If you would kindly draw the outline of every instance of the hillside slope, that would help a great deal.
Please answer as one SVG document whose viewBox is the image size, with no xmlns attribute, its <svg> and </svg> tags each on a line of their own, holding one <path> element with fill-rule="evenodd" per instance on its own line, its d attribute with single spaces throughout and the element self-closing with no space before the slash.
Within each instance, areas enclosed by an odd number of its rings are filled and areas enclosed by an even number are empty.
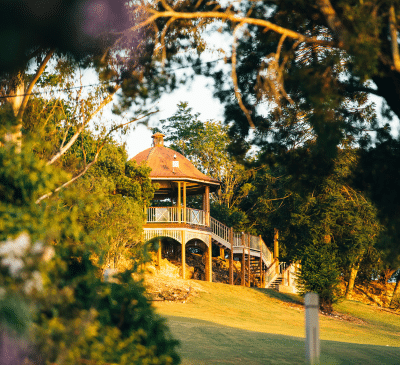
<svg viewBox="0 0 400 365">
<path fill-rule="evenodd" d="M 297 296 L 278 293 L 272 290 L 249 288 L 218 283 L 210 283 L 192 280 L 171 279 L 170 284 L 178 284 L 190 294 L 177 300 L 154 301 L 159 314 L 167 317 L 169 325 L 173 333 L 181 342 L 181 352 L 184 365 L 199 364 L 302 364 L 304 359 L 304 311 L 301 298 Z M 320 315 L 322 364 L 400 364 L 400 314 L 376 307 L 353 301 L 344 301 L 336 306 L 334 316 Z"/>
</svg>

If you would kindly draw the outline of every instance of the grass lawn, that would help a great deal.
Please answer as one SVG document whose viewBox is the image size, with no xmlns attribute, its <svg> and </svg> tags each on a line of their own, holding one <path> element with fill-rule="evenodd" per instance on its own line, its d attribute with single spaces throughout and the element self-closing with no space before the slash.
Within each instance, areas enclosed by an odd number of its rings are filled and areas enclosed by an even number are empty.
<svg viewBox="0 0 400 365">
<path fill-rule="evenodd" d="M 186 303 L 172 302 L 156 302 L 157 312 L 166 317 L 172 332 L 181 342 L 180 351 L 183 365 L 200 364 L 304 364 L 304 314 L 299 296 L 282 294 L 269 290 L 254 289 L 217 283 L 195 282 L 204 289 L 198 296 Z M 338 312 L 358 318 L 354 321 L 345 321 L 320 315 L 321 349 L 321 364 L 400 364 L 400 316 L 382 311 L 377 308 L 356 302 L 344 301 L 335 308 Z"/>
</svg>

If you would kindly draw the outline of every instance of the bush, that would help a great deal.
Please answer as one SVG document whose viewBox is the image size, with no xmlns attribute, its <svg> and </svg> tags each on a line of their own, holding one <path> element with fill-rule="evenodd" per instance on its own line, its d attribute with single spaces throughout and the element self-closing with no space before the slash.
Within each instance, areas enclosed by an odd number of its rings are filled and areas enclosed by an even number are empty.
<svg viewBox="0 0 400 365">
<path fill-rule="evenodd" d="M 337 265 L 335 252 L 330 245 L 313 245 L 305 248 L 303 252 L 301 263 L 301 267 L 297 282 L 298 289 L 301 294 L 304 295 L 308 292 L 314 292 L 319 294 L 320 302 L 320 309 L 328 313 L 333 312 L 332 304 L 336 302 L 339 297 L 339 277 L 340 273 Z"/>
<path fill-rule="evenodd" d="M 103 281 L 101 268 L 95 265 L 92 254 L 104 255 L 94 233 L 88 234 L 93 228 L 82 224 L 82 214 L 91 215 L 75 204 L 67 204 L 59 197 L 51 201 L 44 201 L 38 206 L 34 201 L 44 192 L 51 190 L 59 183 L 59 172 L 39 161 L 29 151 L 16 154 L 11 150 L 0 149 L 0 328 L 3 334 L 1 346 L 13 343 L 16 356 L 14 363 L 21 364 L 29 361 L 38 365 L 53 363 L 64 365 L 84 363 L 95 363 L 167 365 L 178 364 L 180 360 L 176 352 L 177 341 L 173 339 L 163 319 L 158 316 L 146 298 L 143 283 L 133 278 L 137 268 L 120 273 L 112 282 Z M 134 249 L 139 251 L 145 248 L 138 244 Z M 86 211 L 94 208 L 90 205 L 84 204 Z M 71 203 L 74 191 L 69 191 Z"/>
</svg>

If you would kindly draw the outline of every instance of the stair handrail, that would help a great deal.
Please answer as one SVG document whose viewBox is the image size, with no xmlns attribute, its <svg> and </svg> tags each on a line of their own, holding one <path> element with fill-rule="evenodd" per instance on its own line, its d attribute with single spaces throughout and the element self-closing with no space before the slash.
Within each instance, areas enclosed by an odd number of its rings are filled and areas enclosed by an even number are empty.
<svg viewBox="0 0 400 365">
<path fill-rule="evenodd" d="M 267 269 L 264 275 L 265 275 L 265 288 L 268 288 L 272 283 L 279 275 L 276 269 L 279 264 L 279 259 L 277 258 L 276 257 Z"/>
<path fill-rule="evenodd" d="M 298 273 L 298 269 L 299 263 L 297 262 L 293 263 L 292 263 L 286 267 L 283 273 L 282 272 L 283 284 L 286 286 L 294 286 L 295 282 L 297 278 Z"/>
</svg>

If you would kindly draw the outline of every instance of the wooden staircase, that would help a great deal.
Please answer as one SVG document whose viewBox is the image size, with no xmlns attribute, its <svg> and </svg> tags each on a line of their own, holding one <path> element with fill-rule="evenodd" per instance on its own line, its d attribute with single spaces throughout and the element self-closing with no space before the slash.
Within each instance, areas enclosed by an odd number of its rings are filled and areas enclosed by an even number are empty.
<svg viewBox="0 0 400 365">
<path fill-rule="evenodd" d="M 283 279 L 282 275 L 277 276 L 271 283 L 270 282 L 269 288 L 274 289 L 279 291 L 279 285 L 282 285 L 283 281 Z"/>
<path fill-rule="evenodd" d="M 259 287 L 263 287 L 263 281 L 264 281 L 262 273 L 260 269 L 261 269 L 260 264 L 260 259 L 256 257 L 252 256 L 250 258 L 250 282 L 252 286 Z"/>
</svg>

